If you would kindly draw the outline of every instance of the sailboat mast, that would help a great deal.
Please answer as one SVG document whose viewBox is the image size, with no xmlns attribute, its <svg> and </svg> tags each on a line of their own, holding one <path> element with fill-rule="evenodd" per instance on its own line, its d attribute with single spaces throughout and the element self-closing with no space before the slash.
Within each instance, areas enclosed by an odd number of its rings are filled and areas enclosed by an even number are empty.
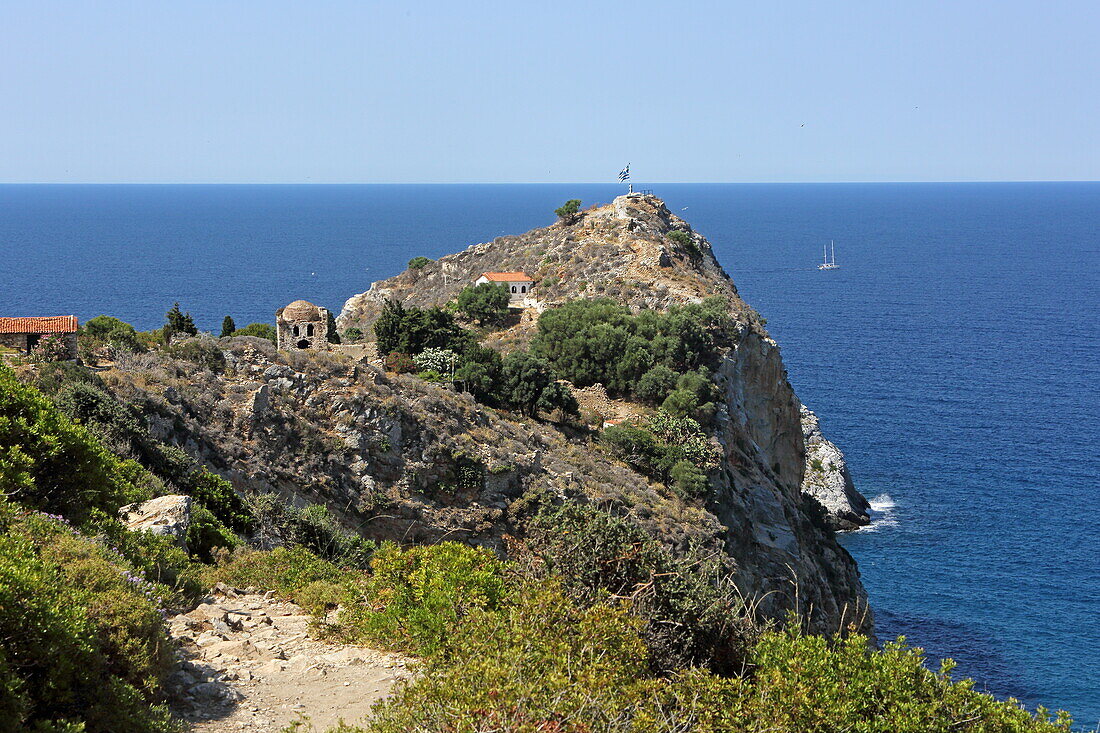
<svg viewBox="0 0 1100 733">
<path fill-rule="evenodd" d="M 832 264 L 836 265 L 835 264 L 835 243 L 832 239 L 830 245 L 832 249 Z"/>
</svg>

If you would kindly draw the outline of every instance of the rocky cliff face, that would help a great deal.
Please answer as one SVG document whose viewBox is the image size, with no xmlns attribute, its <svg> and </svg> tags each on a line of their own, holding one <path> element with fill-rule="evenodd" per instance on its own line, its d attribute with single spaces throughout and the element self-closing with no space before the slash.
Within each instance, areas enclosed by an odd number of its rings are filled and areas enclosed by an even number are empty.
<svg viewBox="0 0 1100 733">
<path fill-rule="evenodd" d="M 131 359 L 107 380 L 122 399 L 147 403 L 150 426 L 162 437 L 176 441 L 242 490 L 275 491 L 297 503 L 322 502 L 365 536 L 410 541 L 457 539 L 504 549 L 504 534 L 522 532 L 521 518 L 536 495 L 560 502 L 592 502 L 631 520 L 675 550 L 692 547 L 727 556 L 741 592 L 770 617 L 797 607 L 815 630 L 832 632 L 851 620 L 871 628 L 856 562 L 836 542 L 818 507 L 801 493 L 808 459 L 798 403 L 777 347 L 713 256 L 709 243 L 652 196 L 624 198 L 584 214 L 576 224 L 553 226 L 475 246 L 381 282 L 349 300 L 339 318 L 340 330 L 355 326 L 368 333 L 386 298 L 396 298 L 408 305 L 443 305 L 486 270 L 525 270 L 537 280 L 535 296 L 541 302 L 485 341 L 507 350 L 527 343 L 542 308 L 577 297 L 612 297 L 636 307 L 663 308 L 717 294 L 727 299 L 733 319 L 729 349 L 722 355 L 714 377 L 723 394 L 712 430 L 725 458 L 710 478 L 712 490 L 706 500 L 685 500 L 610 456 L 593 434 L 491 410 L 464 394 L 408 376 L 388 375 L 372 363 L 325 352 L 277 352 L 267 341 L 237 338 L 217 341 L 226 368 L 208 369 L 148 355 Z"/>
<path fill-rule="evenodd" d="M 843 454 L 836 445 L 822 435 L 817 416 L 804 405 L 801 409 L 801 421 L 806 454 L 802 491 L 819 501 L 828 513 L 830 523 L 836 530 L 851 530 L 869 524 L 870 502 L 855 489 Z"/>
</svg>

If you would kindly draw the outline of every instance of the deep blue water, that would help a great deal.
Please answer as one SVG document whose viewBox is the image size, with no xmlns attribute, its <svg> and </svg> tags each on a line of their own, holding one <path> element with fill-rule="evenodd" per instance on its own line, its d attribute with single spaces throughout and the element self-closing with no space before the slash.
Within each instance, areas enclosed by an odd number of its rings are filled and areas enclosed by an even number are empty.
<svg viewBox="0 0 1100 733">
<path fill-rule="evenodd" d="M 1093 431 L 1100 425 L 1100 184 L 903 184 L 701 185 L 657 185 L 670 207 L 707 236 L 744 297 L 768 318 L 799 395 L 821 416 L 825 430 L 846 452 L 858 487 L 881 508 L 872 527 L 842 540 L 860 563 L 883 639 L 902 633 L 934 657 L 951 656 L 988 691 L 1070 710 L 1083 726 L 1100 722 L 1100 534 L 1096 527 L 1100 454 Z M 300 297 L 338 310 L 347 297 L 400 270 L 412 255 L 438 256 L 480 241 L 550 223 L 553 208 L 569 197 L 606 202 L 622 189 L 609 186 L 0 186 L 0 314 L 113 314 L 142 328 L 157 327 L 175 299 L 194 315 L 201 328 L 216 330 L 227 312 L 239 323 L 273 320 L 274 309 Z M 821 243 L 835 238 L 840 271 L 818 272 Z"/>
</svg>

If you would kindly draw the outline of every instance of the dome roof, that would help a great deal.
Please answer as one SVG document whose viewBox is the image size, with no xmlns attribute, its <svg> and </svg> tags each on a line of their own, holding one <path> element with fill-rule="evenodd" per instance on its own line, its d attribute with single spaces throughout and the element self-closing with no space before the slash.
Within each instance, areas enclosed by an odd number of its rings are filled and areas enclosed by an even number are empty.
<svg viewBox="0 0 1100 733">
<path fill-rule="evenodd" d="M 320 309 L 316 305 L 304 300 L 296 300 L 285 307 L 282 312 L 282 319 L 289 321 L 318 321 L 322 320 Z"/>
</svg>

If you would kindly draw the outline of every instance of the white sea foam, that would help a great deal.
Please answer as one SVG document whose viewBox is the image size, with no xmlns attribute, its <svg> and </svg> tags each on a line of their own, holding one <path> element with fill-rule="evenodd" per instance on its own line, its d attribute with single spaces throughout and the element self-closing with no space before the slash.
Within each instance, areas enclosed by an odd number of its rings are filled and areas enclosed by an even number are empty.
<svg viewBox="0 0 1100 733">
<path fill-rule="evenodd" d="M 896 508 L 896 504 L 890 495 L 886 493 L 883 493 L 869 500 L 870 507 L 871 511 L 880 513 L 891 512 Z"/>
<path fill-rule="evenodd" d="M 869 500 L 870 508 L 869 515 L 872 522 L 856 531 L 865 532 L 876 532 L 898 526 L 898 522 L 895 512 L 897 505 L 890 495 L 886 493 L 882 493 Z"/>
</svg>

